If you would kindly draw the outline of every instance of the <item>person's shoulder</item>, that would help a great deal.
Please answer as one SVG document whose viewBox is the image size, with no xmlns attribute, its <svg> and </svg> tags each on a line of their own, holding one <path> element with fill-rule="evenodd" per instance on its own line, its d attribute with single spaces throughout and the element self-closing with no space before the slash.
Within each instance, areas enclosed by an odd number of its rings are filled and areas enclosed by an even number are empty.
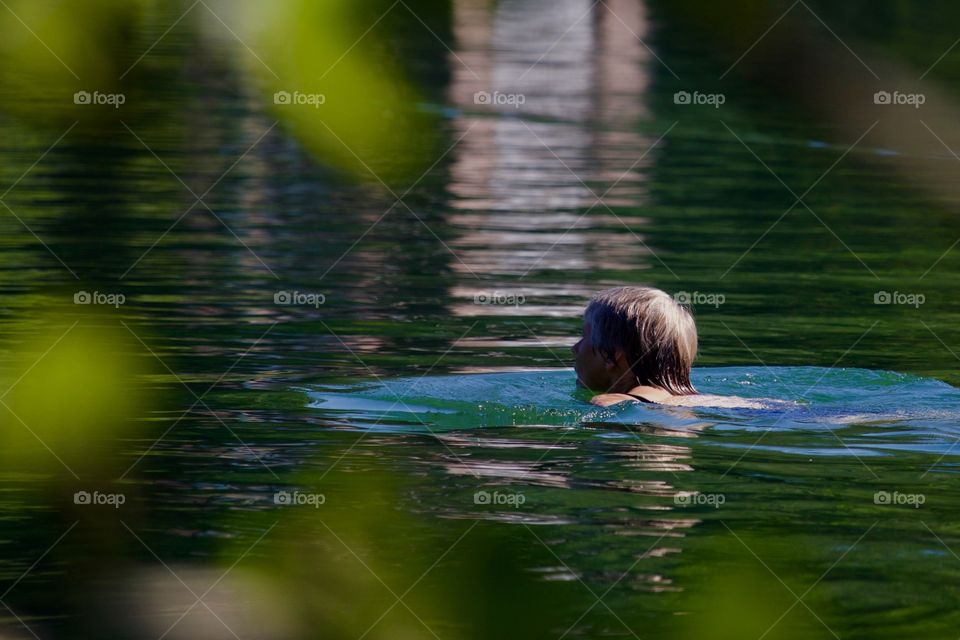
<svg viewBox="0 0 960 640">
<path fill-rule="evenodd" d="M 711 408 L 738 408 L 761 409 L 767 406 L 763 402 L 753 399 L 742 398 L 737 396 L 723 396 L 707 394 L 690 394 L 692 395 L 673 396 L 663 403 L 675 406 Z"/>
<path fill-rule="evenodd" d="M 667 395 L 663 397 L 647 400 L 650 404 L 695 408 L 723 408 L 746 409 L 761 409 L 770 408 L 779 402 L 777 401 L 766 401 L 758 399 L 751 399 L 734 396 L 725 396 L 695 393 L 686 395 Z M 636 395 L 617 393 L 598 394 L 591 399 L 591 403 L 598 406 L 610 406 L 628 401 L 641 402 L 641 398 Z"/>
<path fill-rule="evenodd" d="M 608 393 L 604 394 L 600 394 L 593 397 L 590 402 L 595 405 L 602 406 L 609 406 L 626 401 L 636 400 L 637 399 L 627 394 L 615 393 Z"/>
</svg>

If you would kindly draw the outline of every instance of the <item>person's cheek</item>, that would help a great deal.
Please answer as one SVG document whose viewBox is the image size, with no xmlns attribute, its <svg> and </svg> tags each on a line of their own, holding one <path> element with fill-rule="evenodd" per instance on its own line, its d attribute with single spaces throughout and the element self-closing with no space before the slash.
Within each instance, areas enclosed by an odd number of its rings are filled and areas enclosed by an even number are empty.
<svg viewBox="0 0 960 640">
<path fill-rule="evenodd" d="M 583 380 L 586 386 L 593 388 L 596 376 L 595 363 L 588 359 L 586 359 L 583 368 Z"/>
</svg>

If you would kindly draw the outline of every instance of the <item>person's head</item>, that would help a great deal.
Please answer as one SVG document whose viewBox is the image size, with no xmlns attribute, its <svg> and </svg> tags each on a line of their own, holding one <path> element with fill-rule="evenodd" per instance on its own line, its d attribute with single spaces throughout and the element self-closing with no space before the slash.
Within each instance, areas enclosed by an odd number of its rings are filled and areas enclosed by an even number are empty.
<svg viewBox="0 0 960 640">
<path fill-rule="evenodd" d="M 572 348 L 575 358 L 575 368 L 579 385 L 598 392 L 625 392 L 638 385 L 658 387 L 677 395 L 697 393 L 690 381 L 691 368 L 697 352 L 697 334 L 695 322 L 689 310 L 675 301 L 670 295 L 656 288 L 633 286 L 624 286 L 603 291 L 593 296 L 584 313 L 583 336 Z"/>
</svg>

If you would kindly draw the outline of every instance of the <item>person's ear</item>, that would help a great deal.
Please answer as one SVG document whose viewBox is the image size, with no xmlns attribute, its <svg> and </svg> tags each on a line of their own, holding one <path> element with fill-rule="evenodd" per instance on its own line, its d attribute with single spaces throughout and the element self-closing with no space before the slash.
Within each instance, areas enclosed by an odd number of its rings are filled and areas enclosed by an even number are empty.
<svg viewBox="0 0 960 640">
<path fill-rule="evenodd" d="M 612 371 L 616 369 L 625 370 L 628 366 L 626 357 L 622 351 L 618 350 L 614 354 L 614 358 L 608 358 L 605 363 L 607 371 Z"/>
</svg>

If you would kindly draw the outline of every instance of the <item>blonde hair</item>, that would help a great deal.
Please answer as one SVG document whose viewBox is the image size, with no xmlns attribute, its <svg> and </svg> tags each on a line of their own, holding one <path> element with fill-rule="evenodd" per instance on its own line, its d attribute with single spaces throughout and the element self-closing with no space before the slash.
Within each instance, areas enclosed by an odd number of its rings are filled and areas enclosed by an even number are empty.
<svg viewBox="0 0 960 640">
<path fill-rule="evenodd" d="M 660 387 L 675 395 L 693 394 L 697 393 L 690 380 L 690 373 L 697 351 L 697 332 L 695 322 L 689 309 L 675 301 L 670 295 L 656 288 L 636 286 L 623 286 L 599 292 L 590 301 L 584 313 L 584 321 L 590 326 L 593 346 L 603 357 L 613 360 L 618 350 L 623 353 L 637 384 Z"/>
</svg>

